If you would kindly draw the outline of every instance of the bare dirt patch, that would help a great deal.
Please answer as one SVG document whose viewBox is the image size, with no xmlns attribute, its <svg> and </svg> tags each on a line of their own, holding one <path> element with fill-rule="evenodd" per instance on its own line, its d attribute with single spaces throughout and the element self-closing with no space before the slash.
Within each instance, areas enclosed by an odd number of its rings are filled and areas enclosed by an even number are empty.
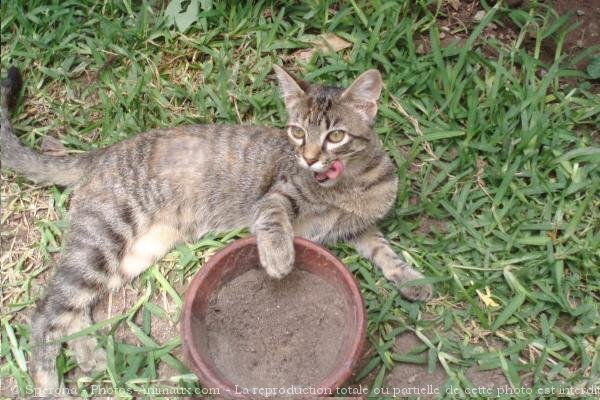
<svg viewBox="0 0 600 400">
<path fill-rule="evenodd" d="M 38 289 L 39 282 L 45 282 L 52 268 L 45 266 L 53 263 L 44 260 L 43 254 L 38 245 L 41 239 L 40 231 L 36 225 L 41 220 L 56 221 L 58 216 L 52 205 L 50 195 L 29 184 L 19 184 L 13 174 L 3 172 L 0 176 L 1 227 L 0 234 L 0 284 L 2 288 L 0 292 L 0 314 L 4 316 L 13 312 L 12 305 L 16 303 L 25 303 L 36 298 L 41 289 Z M 26 319 L 24 310 L 14 314 L 15 322 L 24 323 Z M 29 287 L 26 283 L 29 278 L 36 280 L 36 284 L 30 284 L 34 289 L 29 292 Z"/>
<path fill-rule="evenodd" d="M 416 231 L 419 235 L 423 235 L 423 236 L 427 235 L 431 233 L 447 233 L 449 228 L 450 223 L 447 221 L 439 220 L 431 218 L 424 214 L 420 219 L 419 226 Z"/>
<path fill-rule="evenodd" d="M 600 2 L 585 0 L 549 0 L 544 3 L 554 8 L 559 17 L 571 13 L 571 18 L 566 24 L 571 30 L 567 35 L 561 53 L 567 56 L 567 60 L 571 60 L 585 50 L 600 44 Z M 473 30 L 485 15 L 481 2 L 476 0 L 446 0 L 442 6 L 445 17 L 441 16 L 437 19 L 437 26 L 440 32 L 440 45 L 444 47 L 464 45 Z M 487 57 L 494 58 L 498 57 L 498 52 L 493 46 L 483 43 L 483 39 L 494 39 L 504 45 L 509 46 L 516 41 L 521 28 L 507 16 L 503 16 L 497 21 L 486 26 L 481 35 L 475 43 Z M 544 64 L 550 65 L 554 62 L 558 36 L 556 32 L 542 41 L 539 57 Z M 414 38 L 419 54 L 426 54 L 431 52 L 431 45 L 428 31 Z M 531 55 L 534 51 L 536 39 L 534 30 L 525 35 L 522 45 Z M 528 10 L 531 5 L 531 1 L 523 0 L 511 0 L 504 3 L 508 8 Z M 589 61 L 589 57 L 578 62 L 574 67 L 585 73 Z M 561 80 L 566 84 L 570 85 L 577 84 L 580 79 L 568 77 Z M 592 82 L 590 92 L 597 93 L 600 89 L 600 85 L 597 80 Z"/>
<path fill-rule="evenodd" d="M 23 305 L 33 299 L 37 298 L 39 281 L 44 282 L 53 268 L 44 268 L 44 257 L 36 243 L 40 242 L 41 235 L 35 224 L 41 218 L 54 221 L 58 218 L 51 204 L 50 197 L 45 193 L 28 184 L 18 184 L 15 175 L 3 171 L 0 175 L 0 218 L 1 222 L 0 237 L 0 318 L 10 318 L 11 323 L 27 324 L 34 306 Z M 14 377 L 4 376 L 0 378 L 0 397 L 16 398 L 18 393 L 17 381 Z M 27 282 L 29 278 L 35 281 L 30 289 Z"/>
<path fill-rule="evenodd" d="M 443 4 L 443 12 L 445 16 L 440 16 L 437 20 L 437 26 L 439 30 L 440 45 L 444 48 L 454 45 L 459 47 L 464 45 L 472 32 L 485 15 L 485 11 L 478 0 L 446 0 Z M 501 26 L 494 23 L 488 24 L 482 33 L 481 38 L 494 38 L 505 44 L 511 43 L 517 38 L 519 30 L 517 26 L 505 19 Z M 431 52 L 431 45 L 429 36 L 429 32 L 425 32 L 416 38 L 417 50 L 420 54 L 425 54 Z M 496 49 L 488 45 L 484 45 L 482 50 L 486 56 L 493 58 L 498 56 Z M 517 7 L 521 5 L 522 1 L 512 1 L 507 4 L 512 7 Z M 481 45 L 481 40 L 477 40 L 476 46 Z"/>
<path fill-rule="evenodd" d="M 600 45 L 600 2 L 587 0 L 553 0 L 552 5 L 559 15 L 564 15 L 570 12 L 574 12 L 570 25 L 575 27 L 566 37 L 564 48 L 564 52 L 571 57 L 575 56 L 583 50 L 591 47 Z M 584 60 L 578 67 L 585 70 L 588 61 Z"/>
<path fill-rule="evenodd" d="M 428 372 L 428 364 L 397 363 L 387 376 L 385 382 L 384 392 L 390 395 L 403 396 L 419 396 L 423 399 L 433 399 L 445 394 L 443 387 L 449 377 L 442 365 L 437 362 L 434 371 Z M 466 377 L 472 382 L 472 388 L 490 389 L 495 395 L 497 390 L 511 386 L 501 369 L 483 370 L 476 366 L 471 366 L 466 372 Z M 394 350 L 401 354 L 408 354 L 418 346 L 424 344 L 414 332 L 407 332 L 397 337 Z"/>
</svg>

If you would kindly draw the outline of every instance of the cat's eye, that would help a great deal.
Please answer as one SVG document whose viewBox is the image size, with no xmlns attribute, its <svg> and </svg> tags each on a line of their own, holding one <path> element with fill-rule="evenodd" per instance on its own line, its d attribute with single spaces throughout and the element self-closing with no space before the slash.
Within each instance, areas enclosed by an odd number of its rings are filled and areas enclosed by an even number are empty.
<svg viewBox="0 0 600 400">
<path fill-rule="evenodd" d="M 327 135 L 327 140 L 332 143 L 337 143 L 341 142 L 344 138 L 346 134 L 344 131 L 340 130 L 335 130 L 331 132 Z"/>
<path fill-rule="evenodd" d="M 305 135 L 305 132 L 301 128 L 293 126 L 289 126 L 289 131 L 292 137 L 296 139 L 303 139 Z"/>
</svg>

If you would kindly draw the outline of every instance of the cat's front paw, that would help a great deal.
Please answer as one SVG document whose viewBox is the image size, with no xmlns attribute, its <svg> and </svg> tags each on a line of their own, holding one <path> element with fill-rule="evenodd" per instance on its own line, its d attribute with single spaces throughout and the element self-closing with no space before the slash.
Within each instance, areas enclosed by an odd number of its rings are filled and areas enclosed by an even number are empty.
<svg viewBox="0 0 600 400">
<path fill-rule="evenodd" d="M 419 272 L 407 266 L 403 269 L 399 269 L 391 272 L 388 277 L 399 289 L 400 293 L 406 298 L 410 300 L 421 301 L 425 302 L 429 300 L 433 297 L 433 288 L 431 284 L 414 286 L 401 286 L 406 283 L 418 279 L 424 278 L 424 276 Z"/>
<path fill-rule="evenodd" d="M 284 234 L 277 235 L 271 234 L 266 235 L 258 235 L 257 239 L 260 262 L 269 276 L 279 279 L 287 275 L 293 268 L 295 256 L 293 242 L 293 236 Z"/>
</svg>

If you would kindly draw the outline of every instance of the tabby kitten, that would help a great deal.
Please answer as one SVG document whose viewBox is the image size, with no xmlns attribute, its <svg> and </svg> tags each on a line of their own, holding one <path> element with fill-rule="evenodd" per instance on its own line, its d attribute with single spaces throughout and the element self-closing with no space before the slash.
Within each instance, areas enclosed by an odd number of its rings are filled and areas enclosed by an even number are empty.
<svg viewBox="0 0 600 400">
<path fill-rule="evenodd" d="M 90 310 L 102 294 L 116 289 L 137 276 L 179 242 L 198 239 L 209 232 L 220 232 L 248 226 L 256 236 L 261 264 L 270 276 L 280 279 L 290 272 L 294 263 L 293 235 L 326 244 L 344 240 L 354 245 L 362 255 L 372 260 L 388 279 L 399 285 L 423 276 L 405 263 L 392 249 L 375 224 L 394 206 L 397 190 L 396 170 L 373 128 L 383 81 L 378 70 L 367 70 L 346 89 L 314 85 L 298 80 L 278 66 L 274 67 L 282 91 L 289 119 L 286 131 L 259 126 L 195 125 L 150 131 L 111 146 L 84 154 L 58 157 L 38 153 L 24 146 L 13 134 L 8 114 L 22 85 L 18 69 L 11 68 L 3 87 L 1 140 L 3 168 L 10 168 L 41 184 L 53 184 L 75 187 L 70 208 L 71 229 L 59 266 L 32 318 L 32 354 L 30 366 L 39 390 L 51 390 L 59 385 L 54 364 L 60 348 L 57 339 L 81 330 L 91 323 Z M 106 357 L 88 337 L 70 342 L 81 369 L 104 369 Z M 433 291 L 428 285 L 401 287 L 400 292 L 409 299 L 427 301 Z"/>
</svg>

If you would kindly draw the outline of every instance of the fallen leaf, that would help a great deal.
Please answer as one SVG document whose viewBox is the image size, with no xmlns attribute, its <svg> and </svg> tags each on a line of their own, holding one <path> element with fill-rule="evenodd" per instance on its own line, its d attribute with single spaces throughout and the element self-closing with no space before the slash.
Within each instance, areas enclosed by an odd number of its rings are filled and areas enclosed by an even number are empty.
<svg viewBox="0 0 600 400">
<path fill-rule="evenodd" d="M 460 7 L 460 0 L 447 0 L 448 4 L 455 10 L 453 11 L 458 11 L 458 10 Z"/>
<path fill-rule="evenodd" d="M 486 293 L 481 292 L 480 290 L 476 289 L 476 291 L 481 300 L 485 305 L 487 307 L 499 307 L 499 304 L 494 301 L 491 296 L 492 296 L 489 287 L 486 286 L 485 289 Z"/>
<path fill-rule="evenodd" d="M 477 22 L 478 22 L 482 21 L 485 17 L 486 16 L 486 12 L 484 10 L 480 10 L 473 16 L 473 20 Z"/>
<path fill-rule="evenodd" d="M 309 43 L 313 44 L 313 48 L 304 49 L 296 51 L 293 56 L 296 60 L 307 61 L 317 52 L 327 55 L 344 49 L 349 47 L 353 44 L 332 33 L 325 33 L 317 36 L 314 40 L 310 40 Z"/>
</svg>

